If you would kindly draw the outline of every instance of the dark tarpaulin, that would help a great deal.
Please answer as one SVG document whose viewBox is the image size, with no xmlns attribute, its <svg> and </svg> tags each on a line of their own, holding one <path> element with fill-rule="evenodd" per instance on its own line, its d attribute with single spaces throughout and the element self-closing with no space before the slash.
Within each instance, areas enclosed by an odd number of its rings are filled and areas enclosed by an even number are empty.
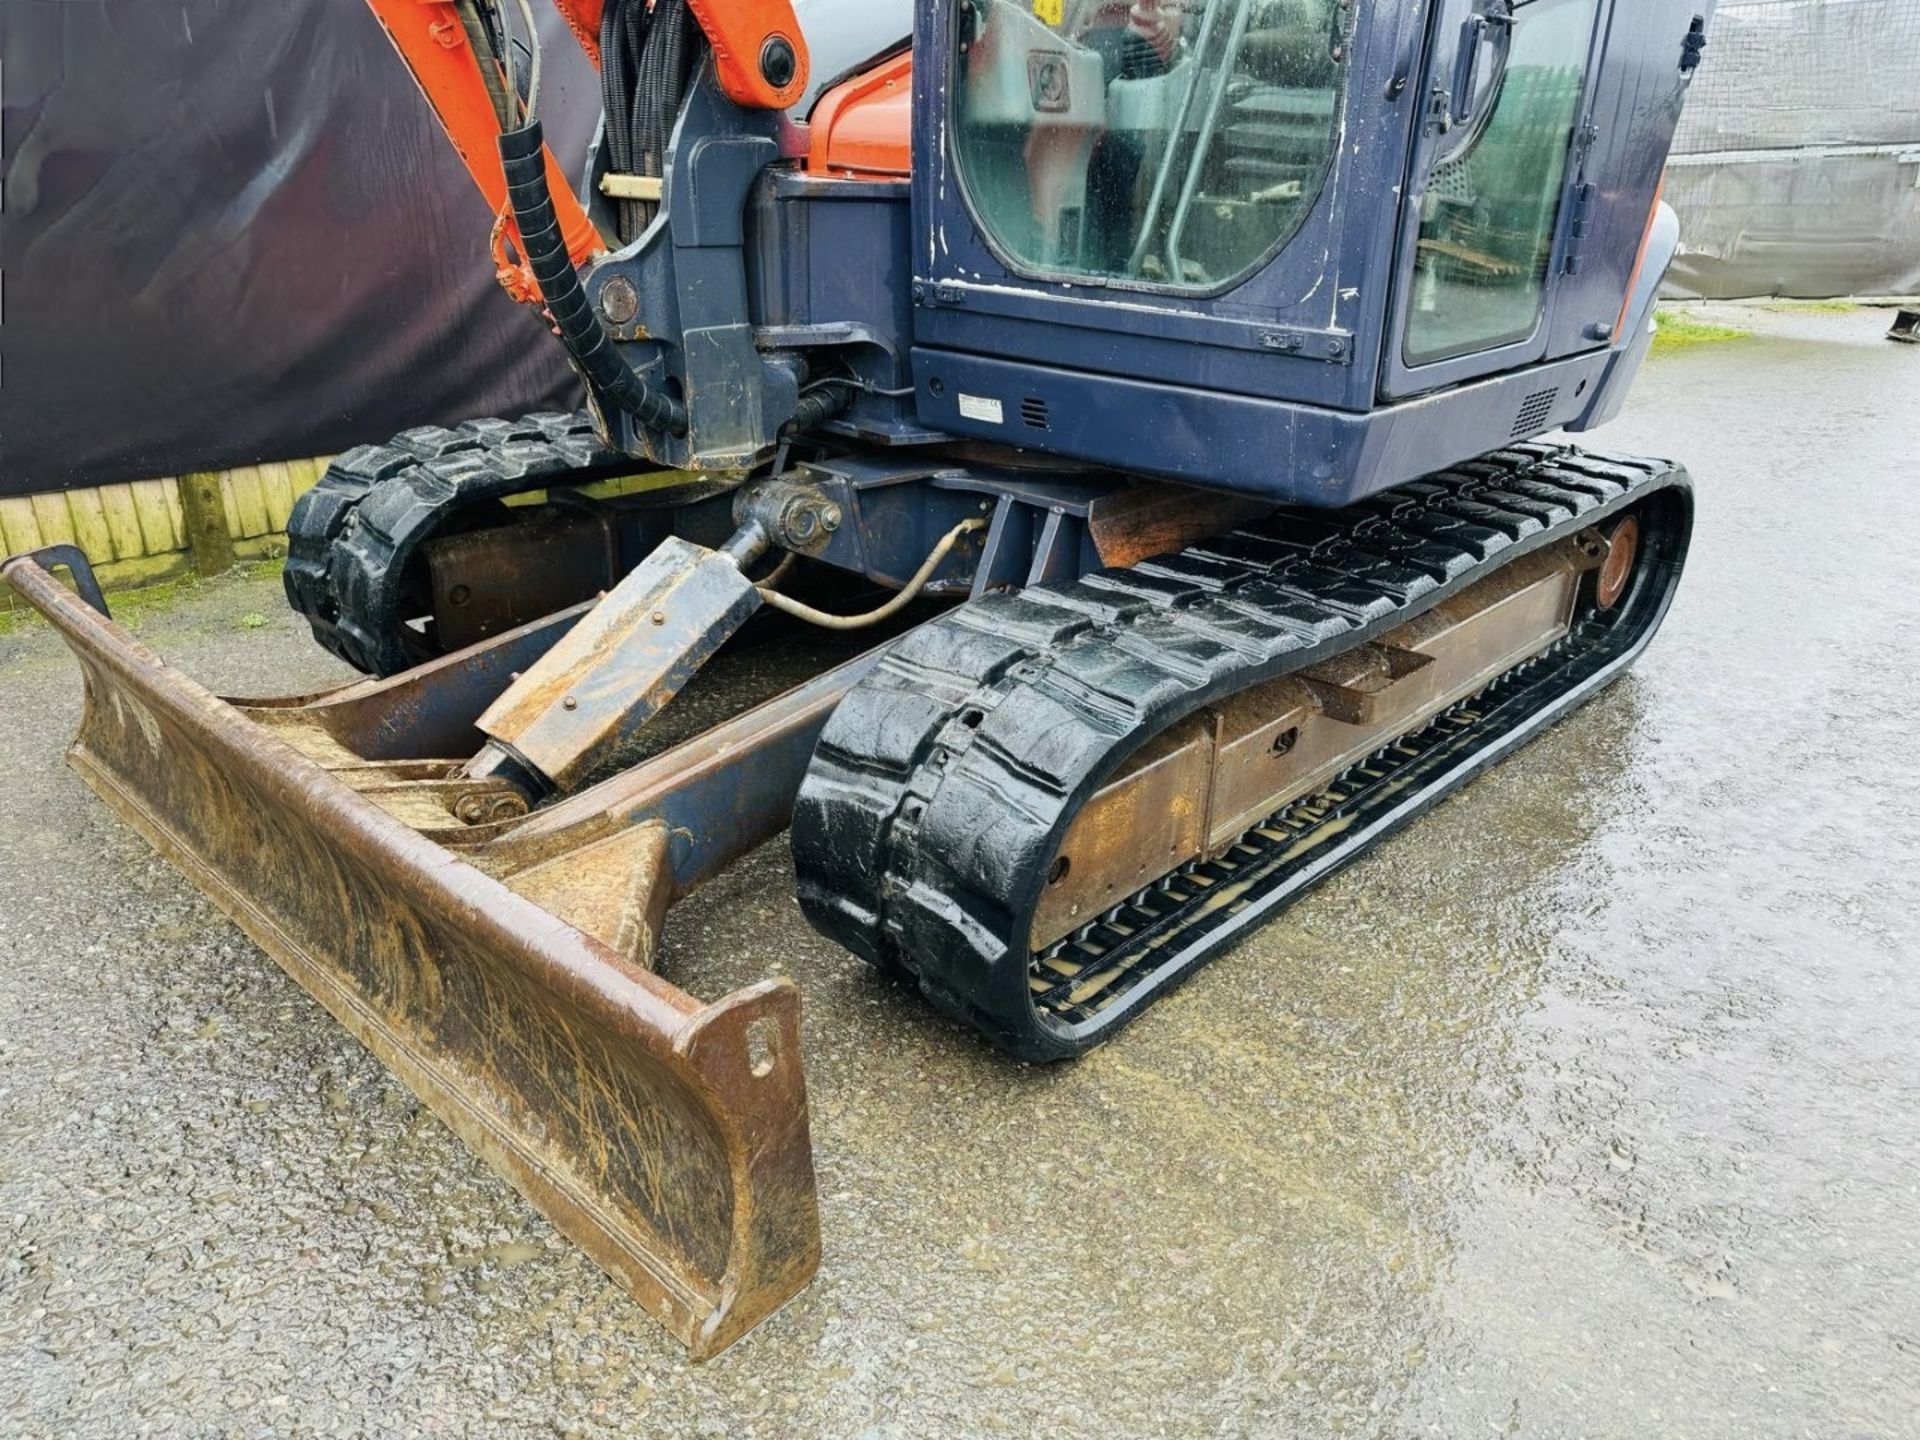
<svg viewBox="0 0 1920 1440">
<path fill-rule="evenodd" d="M 578 390 L 533 311 L 510 303 L 494 284 L 487 244 L 491 216 L 371 12 L 357 0 L 2 0 L 0 54 L 4 56 L 4 209 L 0 217 L 5 316 L 0 345 L 0 494 L 14 494 L 330 453 L 420 423 L 578 404 Z M 542 112 L 549 138 L 569 166 L 581 156 L 598 109 L 592 69 L 549 7 Z"/>
</svg>

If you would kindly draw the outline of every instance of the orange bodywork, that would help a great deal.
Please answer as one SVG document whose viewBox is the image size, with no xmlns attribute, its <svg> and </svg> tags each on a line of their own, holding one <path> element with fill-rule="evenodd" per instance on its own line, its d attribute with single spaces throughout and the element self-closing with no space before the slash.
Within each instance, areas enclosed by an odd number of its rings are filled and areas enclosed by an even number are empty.
<svg viewBox="0 0 1920 1440">
<path fill-rule="evenodd" d="M 1629 308 L 1644 267 L 1664 193 L 1666 175 L 1663 171 L 1658 181 L 1637 255 L 1628 279 L 1619 314 L 1612 333 L 1616 345 L 1626 345 L 1629 338 L 1625 334 Z"/>
<path fill-rule="evenodd" d="M 713 54 L 717 79 L 730 100 L 743 108 L 783 110 L 798 102 L 806 88 L 809 72 L 808 51 L 790 0 L 688 0 L 688 8 L 707 38 Z M 763 74 L 762 57 L 768 46 L 783 41 L 791 57 L 791 68 L 783 84 L 776 85 Z"/>
<path fill-rule="evenodd" d="M 807 170 L 812 174 L 861 179 L 900 179 L 911 174 L 912 150 L 912 55 L 908 50 L 844 82 L 822 96 L 813 112 Z"/>
<path fill-rule="evenodd" d="M 601 65 L 598 37 L 605 0 L 553 0 L 553 4 L 596 69 Z"/>
<path fill-rule="evenodd" d="M 797 102 L 805 90 L 809 76 L 808 50 L 790 0 L 688 0 L 689 10 L 712 46 L 718 80 L 731 101 L 745 108 L 787 109 Z M 593 64 L 599 65 L 598 35 L 605 0 L 552 0 Z M 762 73 L 760 58 L 769 42 L 784 40 L 794 56 L 792 73 L 784 85 L 774 86 Z"/>
<path fill-rule="evenodd" d="M 506 186 L 496 142 L 500 127 L 474 53 L 454 6 L 442 0 L 368 0 L 496 216 L 502 217 L 500 228 L 511 235 L 513 222 L 506 215 Z M 548 181 L 558 221 L 571 259 L 577 265 L 605 247 L 550 150 L 546 156 Z M 501 282 L 517 299 L 531 298 L 535 291 L 521 267 L 503 264 Z"/>
</svg>

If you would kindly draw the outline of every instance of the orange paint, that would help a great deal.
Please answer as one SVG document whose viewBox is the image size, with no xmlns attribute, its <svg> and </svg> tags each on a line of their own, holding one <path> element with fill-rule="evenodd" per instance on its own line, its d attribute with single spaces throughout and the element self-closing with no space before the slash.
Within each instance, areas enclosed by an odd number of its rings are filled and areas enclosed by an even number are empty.
<svg viewBox="0 0 1920 1440">
<path fill-rule="evenodd" d="M 505 181 L 495 141 L 500 127 L 479 68 L 479 61 L 468 42 L 454 6 L 441 0 L 368 0 L 495 215 L 504 215 L 507 201 Z M 578 265 L 605 247 L 550 150 L 546 156 L 547 175 L 559 224 L 571 259 Z M 517 265 L 503 268 L 502 283 L 519 299 L 533 290 Z M 505 236 L 518 240 L 510 217 L 501 228 Z"/>
<path fill-rule="evenodd" d="M 809 54 L 790 0 L 688 0 L 688 8 L 708 39 L 715 62 L 716 75 L 724 92 L 736 105 L 753 109 L 787 109 L 797 102 L 806 89 L 809 71 Z M 784 84 L 774 85 L 763 72 L 762 57 L 768 46 L 782 41 L 792 55 L 791 72 Z"/>
<path fill-rule="evenodd" d="M 605 0 L 553 0 L 555 7 L 596 69 L 600 66 L 598 35 Z"/>
<path fill-rule="evenodd" d="M 912 159 L 912 55 L 908 50 L 836 86 L 821 97 L 811 117 L 811 145 L 806 167 L 809 173 L 860 179 L 896 179 L 910 176 Z"/>
<path fill-rule="evenodd" d="M 1657 184 L 1640 247 L 1628 280 L 1619 315 L 1614 326 L 1613 344 L 1624 348 L 1630 339 L 1624 333 L 1633 294 L 1643 270 L 1664 191 L 1665 175 L 1663 171 Z"/>
</svg>

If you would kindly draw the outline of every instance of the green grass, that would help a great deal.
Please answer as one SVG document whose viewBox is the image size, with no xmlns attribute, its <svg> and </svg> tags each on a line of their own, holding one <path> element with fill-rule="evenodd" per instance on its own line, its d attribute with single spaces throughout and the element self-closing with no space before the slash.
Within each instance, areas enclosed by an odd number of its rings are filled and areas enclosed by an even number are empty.
<svg viewBox="0 0 1920 1440">
<path fill-rule="evenodd" d="M 1842 299 L 1808 301 L 1782 300 L 1770 303 L 1764 307 L 1771 311 L 1810 313 L 1849 313 L 1860 308 L 1855 302 Z"/>
<path fill-rule="evenodd" d="M 209 580 L 192 575 L 130 589 L 107 591 L 107 599 L 115 621 L 136 633 L 145 617 L 171 609 L 178 601 L 207 586 L 242 581 L 278 580 L 285 567 L 284 556 L 240 564 L 233 572 Z M 41 619 L 35 611 L 0 587 L 0 637 L 7 636 Z M 262 629 L 270 623 L 265 613 L 249 612 L 234 622 L 240 629 Z"/>
<path fill-rule="evenodd" d="M 190 575 L 172 581 L 125 591 L 109 592 L 106 597 L 114 620 L 130 631 L 137 631 L 146 616 L 168 610 L 181 598 L 194 592 L 207 582 Z"/>
<path fill-rule="evenodd" d="M 169 609 L 184 593 L 189 593 L 203 583 L 195 577 L 187 577 L 124 591 L 109 591 L 106 596 L 113 619 L 131 631 L 137 631 L 144 616 Z M 41 623 L 41 617 L 30 606 L 9 596 L 10 606 L 0 610 L 0 636 L 14 633 L 28 626 Z M 71 587 L 63 571 L 57 576 Z"/>
<path fill-rule="evenodd" d="M 1733 327 L 1696 320 L 1682 312 L 1664 309 L 1657 311 L 1657 331 L 1652 347 L 1654 353 L 1671 353 L 1700 345 L 1728 341 L 1746 337 L 1750 332 Z"/>
</svg>

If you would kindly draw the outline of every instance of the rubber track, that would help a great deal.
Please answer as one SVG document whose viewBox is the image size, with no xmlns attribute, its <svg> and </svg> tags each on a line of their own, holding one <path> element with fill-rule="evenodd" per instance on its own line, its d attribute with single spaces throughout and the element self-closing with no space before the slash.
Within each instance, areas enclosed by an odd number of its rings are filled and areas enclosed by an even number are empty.
<svg viewBox="0 0 1920 1440">
<path fill-rule="evenodd" d="M 384 444 L 360 446 L 341 455 L 294 507 L 289 524 L 289 552 L 282 582 L 291 607 L 308 621 L 318 642 L 365 673 L 386 676 L 419 662 L 407 645 L 399 604 L 407 568 L 421 544 L 463 508 L 554 485 L 582 483 L 634 471 L 636 462 L 600 447 L 586 413 L 539 412 L 516 421 L 478 418 L 451 428 L 427 426 L 407 430 Z"/>
<path fill-rule="evenodd" d="M 791 832 L 802 907 L 817 928 L 883 969 L 912 976 L 931 1000 L 1025 1059 L 1053 1059 L 1081 1052 L 1107 1033 L 1067 1035 L 1035 1016 L 1028 996 L 1029 928 L 1046 870 L 1075 813 L 1100 780 L 1145 740 L 1209 701 L 1322 660 L 1398 625 L 1511 561 L 1669 487 L 1686 488 L 1686 473 L 1670 464 L 1537 443 L 1513 447 L 1337 511 L 1287 509 L 1250 528 L 1136 566 L 968 603 L 902 638 L 829 720 L 798 798 Z"/>
</svg>

